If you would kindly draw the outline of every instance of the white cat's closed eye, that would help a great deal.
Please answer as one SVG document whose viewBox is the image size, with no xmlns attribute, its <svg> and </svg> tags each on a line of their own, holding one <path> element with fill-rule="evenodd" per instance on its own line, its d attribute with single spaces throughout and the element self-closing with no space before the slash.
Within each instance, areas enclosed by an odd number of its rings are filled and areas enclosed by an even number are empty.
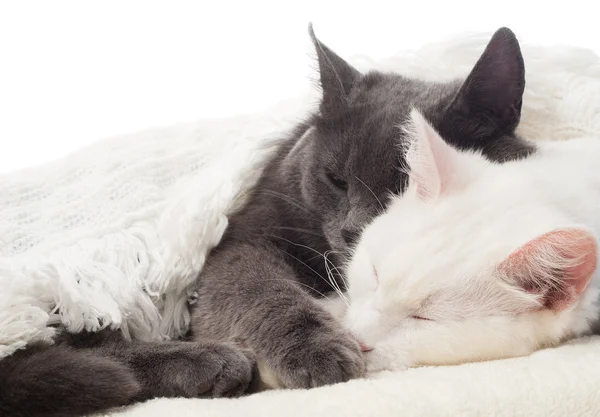
<svg viewBox="0 0 600 417">
<path fill-rule="evenodd" d="M 435 321 L 429 318 L 424 317 L 416 315 L 412 315 L 411 318 L 416 320 L 431 321 Z"/>
</svg>

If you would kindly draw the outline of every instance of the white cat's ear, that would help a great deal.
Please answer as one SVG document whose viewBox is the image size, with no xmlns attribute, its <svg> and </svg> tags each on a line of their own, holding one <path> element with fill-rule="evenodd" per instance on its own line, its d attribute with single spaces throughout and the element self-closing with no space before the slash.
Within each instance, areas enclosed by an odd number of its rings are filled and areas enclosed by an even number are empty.
<svg viewBox="0 0 600 417">
<path fill-rule="evenodd" d="M 598 245 L 595 236 L 585 229 L 573 228 L 553 230 L 530 241 L 511 254 L 499 267 L 499 271 L 508 281 L 521 287 L 528 293 L 539 295 L 544 307 L 555 311 L 562 311 L 576 302 L 589 283 L 596 270 L 598 261 Z"/>
<path fill-rule="evenodd" d="M 411 112 L 411 124 L 409 128 L 410 144 L 406 156 L 406 161 L 408 165 L 410 183 L 416 187 L 417 195 L 422 199 L 427 201 L 435 199 L 443 193 L 452 179 L 456 175 L 458 166 L 457 160 L 459 152 L 448 144 L 444 140 L 422 115 L 418 110 L 414 109 Z"/>
</svg>

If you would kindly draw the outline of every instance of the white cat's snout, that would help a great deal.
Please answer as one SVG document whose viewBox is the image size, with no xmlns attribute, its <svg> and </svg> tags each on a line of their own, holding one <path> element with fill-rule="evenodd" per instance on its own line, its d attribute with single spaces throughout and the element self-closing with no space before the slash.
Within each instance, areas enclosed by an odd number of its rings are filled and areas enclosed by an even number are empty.
<svg viewBox="0 0 600 417">
<path fill-rule="evenodd" d="M 374 348 L 367 344 L 361 339 L 354 334 L 350 333 L 352 334 L 350 334 L 353 339 L 355 339 L 358 344 L 361 351 L 362 352 L 369 352 L 373 350 Z"/>
<path fill-rule="evenodd" d="M 360 341 L 359 340 L 359 345 L 361 352 L 371 352 L 374 348 Z"/>
</svg>

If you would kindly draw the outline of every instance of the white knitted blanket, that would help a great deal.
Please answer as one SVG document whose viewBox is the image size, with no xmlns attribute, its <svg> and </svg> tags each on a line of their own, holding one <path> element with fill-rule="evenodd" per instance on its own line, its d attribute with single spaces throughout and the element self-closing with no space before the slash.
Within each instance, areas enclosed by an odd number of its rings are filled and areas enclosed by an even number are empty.
<svg viewBox="0 0 600 417">
<path fill-rule="evenodd" d="M 51 337 L 54 333 L 46 325 L 61 322 L 75 332 L 84 329 L 97 330 L 106 326 L 119 326 L 126 332 L 139 339 L 156 339 L 177 336 L 186 329 L 188 322 L 187 306 L 188 288 L 200 271 L 208 250 L 218 243 L 227 223 L 226 215 L 242 201 L 243 193 L 258 177 L 271 140 L 293 124 L 290 120 L 298 116 L 292 109 L 302 107 L 294 104 L 270 113 L 218 121 L 210 121 L 150 131 L 100 142 L 49 165 L 0 177 L 0 358 L 23 346 L 26 342 Z"/>
<path fill-rule="evenodd" d="M 193 281 L 201 269 L 208 250 L 217 244 L 227 224 L 226 215 L 243 201 L 244 192 L 256 181 L 273 139 L 280 136 L 305 114 L 317 100 L 312 90 L 304 96 L 284 103 L 265 113 L 149 131 L 100 142 L 51 164 L 0 177 L 0 357 L 9 354 L 29 341 L 52 337 L 53 332 L 46 325 L 61 322 L 74 331 L 85 329 L 95 330 L 105 326 L 119 326 L 134 337 L 146 339 L 176 336 L 187 328 L 186 299 Z M 581 135 L 600 135 L 600 59 L 589 51 L 564 47 L 538 47 L 525 45 L 523 49 L 527 68 L 527 84 L 520 132 L 525 138 L 559 140 Z M 470 70 L 491 35 L 486 33 L 466 35 L 416 51 L 402 53 L 384 62 L 374 63 L 363 57 L 350 61 L 362 69 L 375 67 L 427 79 L 446 79 L 464 75 Z M 397 388 L 385 394 L 402 396 L 412 381 L 396 378 Z M 334 395 L 338 392 L 350 401 L 355 384 L 327 391 Z M 280 409 L 272 394 L 265 394 L 275 415 Z M 297 402 L 311 395 L 299 392 L 288 392 Z M 207 410 L 220 410 L 218 404 L 232 404 L 228 402 L 214 402 Z M 262 401 L 243 400 L 246 407 Z M 432 371 L 432 385 L 441 369 Z M 140 415 L 152 415 L 147 406 Z M 236 406 L 224 406 L 223 410 L 234 411 Z M 371 415 L 358 411 L 352 415 Z"/>
</svg>

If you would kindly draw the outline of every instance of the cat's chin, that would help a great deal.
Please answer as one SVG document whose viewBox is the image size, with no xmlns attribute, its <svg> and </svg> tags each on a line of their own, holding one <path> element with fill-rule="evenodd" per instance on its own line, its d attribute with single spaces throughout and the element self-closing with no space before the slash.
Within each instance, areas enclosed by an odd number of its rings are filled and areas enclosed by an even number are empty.
<svg viewBox="0 0 600 417">
<path fill-rule="evenodd" d="M 409 353 L 400 349 L 394 349 L 392 346 L 382 345 L 375 347 L 373 350 L 367 353 L 367 376 L 375 375 L 381 372 L 388 371 L 404 371 L 413 365 Z"/>
</svg>

